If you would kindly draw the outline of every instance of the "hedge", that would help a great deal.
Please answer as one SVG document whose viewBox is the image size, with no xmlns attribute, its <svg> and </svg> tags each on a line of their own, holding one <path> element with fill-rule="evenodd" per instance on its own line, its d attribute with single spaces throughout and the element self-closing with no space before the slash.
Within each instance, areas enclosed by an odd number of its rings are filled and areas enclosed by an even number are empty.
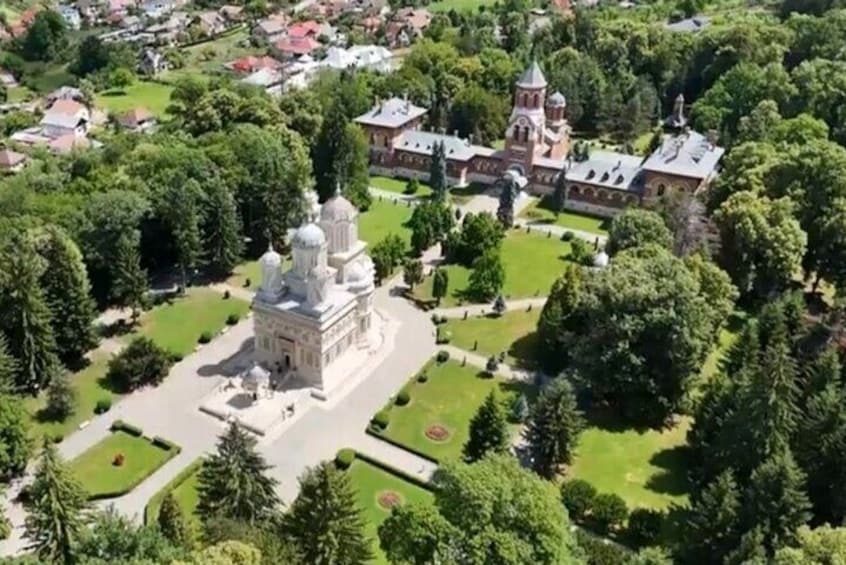
<svg viewBox="0 0 846 565">
<path fill-rule="evenodd" d="M 153 445 L 168 450 L 175 449 L 178 453 L 181 449 L 178 445 L 160 436 L 154 436 L 151 441 Z"/>
<path fill-rule="evenodd" d="M 158 447 L 164 447 L 157 442 L 158 439 L 170 445 L 166 450 L 169 456 L 163 461 L 161 465 L 148 475 L 139 477 L 135 482 L 129 485 L 124 489 L 110 492 L 106 492 L 88 496 L 88 501 L 93 501 L 116 498 L 126 495 L 137 487 L 154 473 L 160 469 L 168 462 L 180 453 L 182 448 L 161 438 L 154 438 L 150 440 L 152 444 Z M 112 424 L 112 431 L 122 431 L 136 435 L 128 431 L 125 427 L 115 428 L 115 423 L 119 423 L 123 426 L 127 426 L 136 430 L 140 430 L 136 427 L 130 425 L 119 420 Z M 141 437 L 140 433 L 137 437 Z"/>
<path fill-rule="evenodd" d="M 109 398 L 102 398 L 97 401 L 94 410 L 94 414 L 101 414 L 106 412 L 110 410 L 112 406 L 112 400 Z"/>
<path fill-rule="evenodd" d="M 384 430 L 389 424 L 390 418 L 390 414 L 388 409 L 382 409 L 375 414 L 370 422 L 379 430 Z"/>
<path fill-rule="evenodd" d="M 410 394 L 408 390 L 402 389 L 398 394 L 395 400 L 395 404 L 398 406 L 403 406 L 407 405 L 410 401 Z"/>
<path fill-rule="evenodd" d="M 348 448 L 343 449 L 339 450 L 335 458 L 335 464 L 337 468 L 343 470 L 349 468 L 352 463 L 356 457 L 356 453 L 355 450 Z"/>
<path fill-rule="evenodd" d="M 122 431 L 136 437 L 141 437 L 143 434 L 143 430 L 138 427 L 128 423 L 122 420 L 118 419 L 113 422 L 111 426 L 111 431 Z"/>
<path fill-rule="evenodd" d="M 411 453 L 419 457 L 437 464 L 442 462 L 430 455 L 429 455 L 410 446 L 394 440 L 389 437 L 385 436 L 381 433 L 381 430 L 374 425 L 369 425 L 365 431 L 367 433 L 377 438 L 403 450 Z"/>
<path fill-rule="evenodd" d="M 444 363 L 449 360 L 450 356 L 449 352 L 445 350 L 439 350 L 436 356 L 436 359 L 438 363 Z"/>
</svg>

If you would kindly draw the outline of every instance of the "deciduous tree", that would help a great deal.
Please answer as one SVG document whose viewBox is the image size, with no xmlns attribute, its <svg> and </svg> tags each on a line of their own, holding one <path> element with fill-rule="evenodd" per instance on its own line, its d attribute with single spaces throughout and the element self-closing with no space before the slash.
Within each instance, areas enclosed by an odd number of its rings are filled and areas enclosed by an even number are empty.
<svg viewBox="0 0 846 565">
<path fill-rule="evenodd" d="M 432 294 L 439 306 L 441 301 L 447 294 L 449 284 L 448 273 L 445 269 L 437 268 L 432 276 L 433 276 L 432 289 Z"/>
<path fill-rule="evenodd" d="M 467 291 L 470 295 L 480 301 L 487 301 L 491 300 L 498 295 L 501 291 L 505 282 L 505 269 L 498 249 L 492 249 L 476 259 L 473 263 L 473 270 L 470 275 Z"/>
<path fill-rule="evenodd" d="M 669 249 L 672 245 L 673 239 L 670 231 L 660 215 L 653 211 L 634 208 L 630 208 L 615 216 L 611 223 L 606 249 L 610 256 L 622 251 L 634 247 L 652 244 Z"/>
</svg>

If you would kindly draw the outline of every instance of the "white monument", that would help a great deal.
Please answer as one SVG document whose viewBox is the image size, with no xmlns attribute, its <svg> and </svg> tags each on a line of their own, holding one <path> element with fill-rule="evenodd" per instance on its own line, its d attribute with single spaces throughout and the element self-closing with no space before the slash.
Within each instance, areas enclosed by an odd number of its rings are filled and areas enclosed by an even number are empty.
<svg viewBox="0 0 846 565">
<path fill-rule="evenodd" d="M 370 345 L 373 320 L 374 266 L 366 252 L 366 243 L 358 239 L 357 209 L 338 192 L 321 207 L 315 194 L 310 193 L 308 221 L 290 235 L 293 259 L 292 267 L 283 273 L 281 256 L 270 247 L 260 260 L 261 286 L 253 302 L 256 361 L 281 378 L 294 378 L 325 394 L 340 383 L 356 362 L 356 351 L 366 351 Z"/>
</svg>

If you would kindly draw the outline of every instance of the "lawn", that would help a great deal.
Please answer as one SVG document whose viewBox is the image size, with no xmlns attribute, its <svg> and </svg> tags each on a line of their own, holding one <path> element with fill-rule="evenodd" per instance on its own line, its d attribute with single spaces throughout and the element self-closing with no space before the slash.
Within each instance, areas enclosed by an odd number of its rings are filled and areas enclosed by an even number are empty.
<svg viewBox="0 0 846 565">
<path fill-rule="evenodd" d="M 51 92 L 62 86 L 71 85 L 76 82 L 76 77 L 69 72 L 65 66 L 61 65 L 42 65 L 38 65 L 40 72 L 34 73 L 27 71 L 26 76 L 29 77 L 27 84 L 39 93 L 46 94 Z M 30 68 L 36 65 L 32 65 L 24 68 Z"/>
<path fill-rule="evenodd" d="M 502 245 L 502 259 L 506 272 L 503 294 L 507 299 L 534 297 L 547 295 L 553 283 L 561 273 L 566 259 L 570 252 L 570 244 L 553 237 L 513 230 L 509 232 Z M 449 279 L 448 294 L 441 302 L 442 306 L 456 306 L 472 300 L 465 296 L 471 270 L 461 265 L 450 264 L 443 267 L 447 270 Z M 415 290 L 414 295 L 417 300 L 427 305 L 433 304 L 432 291 L 432 279 L 430 275 Z"/>
<path fill-rule="evenodd" d="M 477 316 L 466 319 L 451 319 L 439 328 L 443 336 L 449 333 L 451 345 L 486 356 L 497 355 L 504 351 L 507 355 L 506 362 L 512 365 L 529 367 L 534 364 L 537 345 L 536 332 L 537 324 L 542 308 L 536 307 L 530 311 L 526 310 L 509 311 L 498 317 L 490 316 Z"/>
<path fill-rule="evenodd" d="M 155 445 L 149 438 L 133 436 L 123 431 L 114 431 L 107 437 L 71 461 L 70 467 L 77 477 L 91 498 L 108 498 L 128 492 L 157 470 L 178 452 L 177 448 L 168 449 Z M 114 465 L 115 457 L 121 453 L 124 457 L 123 465 Z"/>
<path fill-rule="evenodd" d="M 106 91 L 96 95 L 95 105 L 106 108 L 111 114 L 119 115 L 139 107 L 145 108 L 159 118 L 166 116 L 166 110 L 170 103 L 170 95 L 173 90 L 172 86 L 154 82 L 137 81 L 124 89 L 118 89 Z"/>
<path fill-rule="evenodd" d="M 399 235 L 406 243 L 410 242 L 411 231 L 405 225 L 411 217 L 413 208 L 404 203 L 396 204 L 391 201 L 375 198 L 368 210 L 359 216 L 359 238 L 367 242 L 371 248 L 385 238 L 388 234 L 393 233 Z"/>
<path fill-rule="evenodd" d="M 405 189 L 408 181 L 406 179 L 394 178 L 379 176 L 370 176 L 370 183 L 371 187 L 399 194 L 406 195 Z M 432 193 L 431 188 L 425 183 L 420 180 L 418 191 L 413 195 L 420 197 L 429 197 Z"/>
<path fill-rule="evenodd" d="M 173 492 L 176 500 L 186 517 L 199 529 L 200 519 L 195 513 L 199 500 L 199 495 L 197 490 L 200 470 L 202 465 L 202 459 L 197 459 L 179 473 L 175 478 L 152 497 L 145 508 L 145 523 L 150 524 L 154 523 L 158 518 L 159 509 L 164 498 L 168 492 Z"/>
<path fill-rule="evenodd" d="M 481 6 L 492 6 L 496 0 L 439 0 L 428 5 L 427 8 L 432 12 L 447 12 L 453 9 L 458 12 L 477 12 Z"/>
<path fill-rule="evenodd" d="M 539 200 L 536 199 L 520 213 L 520 217 L 534 224 L 554 224 L 564 228 L 578 230 L 600 235 L 606 235 L 611 220 L 603 218 L 567 211 L 563 211 L 556 215 L 554 211 L 553 204 L 549 196 Z"/>
<path fill-rule="evenodd" d="M 227 317 L 233 313 L 243 317 L 250 309 L 249 303 L 234 297 L 225 300 L 222 294 L 210 289 L 198 287 L 189 289 L 186 296 L 174 298 L 172 302 L 163 304 L 155 307 L 141 316 L 139 327 L 129 334 L 128 339 L 137 335 L 145 335 L 167 350 L 184 356 L 193 351 L 201 334 L 208 332 L 215 334 L 225 326 Z"/>
<path fill-rule="evenodd" d="M 367 524 L 366 528 L 368 536 L 373 540 L 374 558 L 373 563 L 382 564 L 387 564 L 387 560 L 379 547 L 377 532 L 378 526 L 390 515 L 390 510 L 379 504 L 379 497 L 388 491 L 399 495 L 402 503 L 431 503 L 433 497 L 432 493 L 403 479 L 398 475 L 391 473 L 357 457 L 347 471 L 353 485 L 357 491 L 359 507 L 363 510 Z"/>
<path fill-rule="evenodd" d="M 665 509 L 672 504 L 684 504 L 687 499 L 688 486 L 685 448 L 687 431 L 691 421 L 685 417 L 673 428 L 661 431 L 649 430 L 643 432 L 617 425 L 592 425 L 585 430 L 580 437 L 575 459 L 567 474 L 567 478 L 577 478 L 586 480 L 602 493 L 614 493 L 622 497 L 631 509 L 638 507 Z"/>
<path fill-rule="evenodd" d="M 211 41 L 184 48 L 182 52 L 185 58 L 184 67 L 167 72 L 166 76 L 169 81 L 188 76 L 196 77 L 207 80 L 213 75 L 226 74 L 227 70 L 222 66 L 226 63 L 249 55 L 260 56 L 266 54 L 259 48 L 239 45 L 250 37 L 246 27 L 242 27 Z"/>
<path fill-rule="evenodd" d="M 518 391 L 528 392 L 525 384 L 506 380 L 499 376 L 489 377 L 476 367 L 464 366 L 457 360 L 451 360 L 444 363 L 431 362 L 423 369 L 429 377 L 425 383 L 419 383 L 415 375 L 404 388 L 410 393 L 410 403 L 404 406 L 390 405 L 390 423 L 380 434 L 390 440 L 438 461 L 454 460 L 460 458 L 469 434 L 469 422 L 491 390 L 499 390 L 502 401 L 509 407 Z M 426 433 L 430 426 L 441 426 L 449 435 L 438 442 L 428 438 Z"/>
<path fill-rule="evenodd" d="M 42 411 L 47 404 L 45 392 L 36 397 L 24 397 L 24 406 L 32 417 L 30 435 L 39 442 L 44 435 L 51 437 L 65 436 L 77 429 L 80 423 L 93 417 L 95 405 L 99 399 L 107 399 L 115 401 L 121 396 L 104 387 L 108 359 L 107 355 L 96 355 L 88 366 L 75 373 L 71 377 L 71 382 L 77 394 L 76 410 L 72 415 L 62 422 L 53 421 L 46 417 Z"/>
</svg>

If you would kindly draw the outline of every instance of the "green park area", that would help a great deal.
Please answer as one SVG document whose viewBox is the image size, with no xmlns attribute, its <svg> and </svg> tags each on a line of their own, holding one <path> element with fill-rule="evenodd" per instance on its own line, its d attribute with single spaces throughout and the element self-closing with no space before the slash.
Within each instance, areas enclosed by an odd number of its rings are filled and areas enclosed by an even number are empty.
<svg viewBox="0 0 846 565">
<path fill-rule="evenodd" d="M 211 76 L 223 74 L 227 72 L 223 65 L 230 62 L 249 55 L 258 56 L 263 55 L 260 50 L 249 45 L 249 32 L 244 26 L 229 31 L 213 40 L 200 43 L 185 48 L 180 51 L 184 57 L 184 64 L 181 68 L 169 71 L 164 75 L 169 82 L 188 76 L 208 80 Z"/>
<path fill-rule="evenodd" d="M 570 244 L 553 237 L 522 231 L 512 230 L 503 241 L 501 255 L 505 273 L 505 280 L 502 294 L 507 299 L 512 299 L 543 296 L 547 295 L 553 283 L 561 273 L 566 259 L 570 252 Z M 442 267 L 447 270 L 449 281 L 447 295 L 441 302 L 441 306 L 456 306 L 473 301 L 465 295 L 471 270 L 463 265 L 449 264 Z M 428 276 L 414 291 L 414 297 L 420 302 L 433 305 L 432 288 L 432 277 Z"/>
<path fill-rule="evenodd" d="M 406 189 L 408 182 L 406 179 L 377 176 L 371 176 L 370 181 L 371 187 L 386 191 L 392 192 L 398 194 L 407 194 Z M 427 197 L 431 195 L 432 191 L 428 184 L 421 181 L 418 184 L 418 190 L 412 196 Z"/>
<path fill-rule="evenodd" d="M 489 315 L 450 319 L 440 327 L 441 337 L 448 337 L 451 345 L 486 356 L 497 355 L 506 351 L 506 363 L 522 367 L 533 366 L 537 348 L 536 331 L 537 324 L 542 308 L 534 307 L 530 310 L 525 309 L 509 311 L 500 316 Z"/>
<path fill-rule="evenodd" d="M 669 429 L 640 431 L 611 422 L 595 421 L 581 434 L 574 461 L 567 474 L 567 478 L 583 479 L 590 483 L 601 493 L 615 493 L 625 500 L 630 509 L 637 507 L 665 509 L 672 504 L 682 504 L 686 502 L 688 489 L 685 444 L 690 420 L 685 418 Z"/>
<path fill-rule="evenodd" d="M 454 10 L 457 12 L 476 12 L 482 7 L 492 6 L 496 0 L 438 0 L 425 7 L 432 12 L 447 12 Z"/>
<path fill-rule="evenodd" d="M 227 319 L 232 313 L 242 318 L 249 310 L 250 306 L 248 302 L 232 297 L 227 299 L 220 293 L 207 288 L 196 287 L 188 290 L 186 295 L 177 297 L 153 308 L 142 315 L 138 326 L 129 336 L 143 335 L 150 338 L 160 346 L 176 354 L 184 356 L 193 351 L 201 335 L 207 332 L 213 335 L 220 331 L 226 324 Z"/>
<path fill-rule="evenodd" d="M 449 360 L 443 363 L 431 362 L 420 372 L 426 375 L 425 382 L 420 382 L 420 376 L 413 377 L 402 390 L 409 392 L 410 400 L 404 407 L 393 403 L 386 408 L 389 418 L 388 426 L 380 431 L 370 428 L 378 435 L 418 453 L 437 461 L 455 460 L 461 457 L 463 448 L 469 436 L 469 423 L 488 394 L 493 390 L 499 391 L 501 400 L 510 407 L 516 394 L 524 391 L 526 385 L 487 374 L 475 367 L 462 365 L 459 361 Z"/>
<path fill-rule="evenodd" d="M 71 461 L 70 468 L 91 498 L 109 498 L 122 495 L 131 490 L 177 454 L 179 450 L 176 446 L 167 447 L 164 442 L 160 443 L 139 435 L 134 435 L 122 430 L 115 430 L 107 437 Z"/>
<path fill-rule="evenodd" d="M 199 495 L 197 489 L 199 482 L 199 475 L 203 460 L 197 459 L 179 473 L 171 482 L 166 485 L 150 499 L 145 509 L 145 522 L 149 524 L 154 523 L 157 519 L 162 502 L 168 493 L 172 492 L 177 503 L 190 522 L 199 527 L 199 518 L 196 514 L 196 510 L 199 500 Z"/>
<path fill-rule="evenodd" d="M 359 238 L 368 243 L 371 248 L 392 233 L 399 235 L 407 244 L 410 240 L 410 229 L 405 226 L 412 214 L 413 208 L 405 203 L 397 203 L 384 199 L 374 198 L 370 208 L 359 216 Z"/>
<path fill-rule="evenodd" d="M 173 90 L 172 86 L 155 82 L 143 81 L 137 81 L 125 88 L 108 90 L 97 94 L 95 102 L 96 106 L 104 108 L 111 114 L 120 115 L 136 108 L 143 107 L 154 115 L 160 118 L 166 115 L 166 110 L 170 103 L 170 95 Z"/>
<path fill-rule="evenodd" d="M 373 541 L 374 558 L 373 562 L 380 565 L 388 563 L 379 547 L 377 529 L 388 516 L 392 505 L 408 503 L 430 503 L 433 497 L 431 492 L 404 479 L 400 476 L 383 469 L 360 458 L 356 458 L 346 472 L 357 492 L 359 508 L 363 510 L 365 517 L 367 534 Z"/>
<path fill-rule="evenodd" d="M 606 235 L 610 223 L 608 219 L 566 211 L 556 214 L 551 196 L 535 200 L 521 212 L 520 217 L 533 224 L 553 224 L 568 229 L 578 230 L 600 235 Z"/>
<path fill-rule="evenodd" d="M 34 397 L 29 396 L 24 399 L 24 405 L 32 419 L 30 435 L 39 442 L 45 435 L 52 438 L 63 437 L 76 430 L 81 423 L 93 417 L 96 404 L 101 400 L 116 401 L 120 395 L 112 391 L 106 382 L 105 378 L 108 358 L 105 354 L 96 354 L 86 367 L 70 375 L 70 382 L 76 393 L 76 403 L 74 413 L 62 421 L 52 420 L 45 411 L 47 403 L 46 392 Z"/>
</svg>

